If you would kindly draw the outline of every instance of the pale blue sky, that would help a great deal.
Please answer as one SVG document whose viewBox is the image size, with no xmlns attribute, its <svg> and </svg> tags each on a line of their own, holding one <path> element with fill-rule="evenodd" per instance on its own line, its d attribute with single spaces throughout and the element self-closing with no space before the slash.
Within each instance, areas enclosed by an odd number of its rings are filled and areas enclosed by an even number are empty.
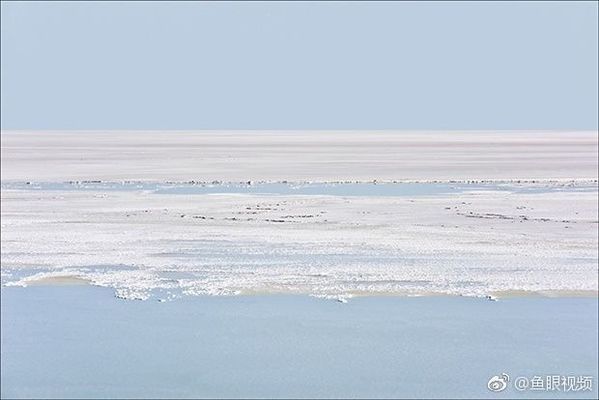
<svg viewBox="0 0 599 400">
<path fill-rule="evenodd" d="M 7 129 L 597 129 L 598 83 L 597 2 L 468 3 L 339 3 L 156 3 L 2 2 L 2 128 Z"/>
</svg>

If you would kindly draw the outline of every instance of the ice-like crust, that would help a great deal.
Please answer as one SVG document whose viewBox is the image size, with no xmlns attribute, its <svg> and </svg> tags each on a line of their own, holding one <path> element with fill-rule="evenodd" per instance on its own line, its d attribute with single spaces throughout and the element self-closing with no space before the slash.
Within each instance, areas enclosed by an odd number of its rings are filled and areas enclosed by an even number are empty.
<svg viewBox="0 0 599 400">
<path fill-rule="evenodd" d="M 483 131 L 428 131 L 320 131 L 184 132 L 153 131 L 139 132 L 115 131 L 78 132 L 74 131 L 34 131 L 18 132 L 2 131 L 1 181 L 133 180 L 150 181 L 254 182 L 287 180 L 295 182 L 413 180 L 558 179 L 584 178 L 597 179 L 598 160 L 597 153 L 598 136 L 596 131 Z"/>
<path fill-rule="evenodd" d="M 119 298 L 170 300 L 181 295 L 227 295 L 261 293 L 299 293 L 345 301 L 352 296 L 375 294 L 420 295 L 438 293 L 481 296 L 520 291 L 597 291 L 597 132 L 241 132 L 35 132 L 2 132 L 1 280 L 6 285 L 55 284 L 77 279 L 114 289 Z M 434 196 L 377 197 L 361 191 L 362 197 L 344 197 L 333 190 L 307 196 L 298 194 L 314 181 L 328 186 L 369 182 L 369 186 L 395 182 L 474 186 L 458 193 L 438 193 Z M 278 196 L 243 193 L 260 191 L 259 184 L 288 184 Z M 242 185 L 237 194 L 198 194 L 198 186 L 213 187 L 217 193 L 226 185 Z M 170 193 L 179 184 L 190 193 Z M 496 189 L 476 188 L 480 185 L 495 185 Z"/>
<path fill-rule="evenodd" d="M 262 293 L 294 293 L 345 301 L 353 296 L 384 294 L 406 295 L 441 294 L 484 296 L 510 291 L 553 292 L 597 291 L 597 190 L 577 190 L 579 183 L 569 183 L 565 190 L 552 192 L 468 191 L 462 193 L 407 197 L 277 196 L 251 195 L 156 195 L 143 190 L 113 191 L 2 190 L 2 222 L 1 263 L 3 284 L 25 286 L 52 278 L 74 277 L 101 286 L 113 288 L 118 297 L 129 299 L 171 299 L 180 295 L 228 295 Z"/>
</svg>

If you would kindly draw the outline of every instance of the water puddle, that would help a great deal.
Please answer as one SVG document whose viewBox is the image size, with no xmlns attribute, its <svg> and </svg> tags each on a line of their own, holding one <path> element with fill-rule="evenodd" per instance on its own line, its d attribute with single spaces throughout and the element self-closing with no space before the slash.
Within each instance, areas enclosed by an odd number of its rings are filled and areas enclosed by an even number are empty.
<svg viewBox="0 0 599 400">
<path fill-rule="evenodd" d="M 340 196 L 427 196 L 462 193 L 469 191 L 501 191 L 521 193 L 540 193 L 570 191 L 583 192 L 597 192 L 597 183 L 571 184 L 550 184 L 484 183 L 380 183 L 371 182 L 365 183 L 308 183 L 302 184 L 280 183 L 236 184 L 174 183 L 118 182 L 4 182 L 1 185 L 2 190 L 70 191 L 144 191 L 156 194 L 179 194 L 183 195 L 202 194 L 249 194 L 272 195 L 317 195 Z"/>
</svg>

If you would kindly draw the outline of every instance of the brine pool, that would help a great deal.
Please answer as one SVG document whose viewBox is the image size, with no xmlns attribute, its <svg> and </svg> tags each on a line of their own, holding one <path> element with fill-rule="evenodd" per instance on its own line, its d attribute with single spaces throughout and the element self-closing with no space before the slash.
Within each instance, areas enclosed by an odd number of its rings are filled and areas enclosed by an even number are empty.
<svg viewBox="0 0 599 400">
<path fill-rule="evenodd" d="M 272 195 L 319 195 L 342 196 L 422 196 L 452 194 L 462 193 L 468 191 L 505 191 L 519 193 L 541 193 L 567 191 L 573 191 L 592 192 L 597 191 L 597 182 L 589 181 L 581 182 L 530 182 L 526 183 L 508 182 L 483 182 L 473 181 L 468 183 L 460 182 L 453 183 L 441 182 L 437 183 L 409 182 L 384 183 L 368 182 L 314 183 L 254 183 L 250 182 L 242 183 L 198 183 L 194 182 L 180 183 L 126 182 L 78 181 L 76 182 L 3 182 L 0 186 L 2 190 L 22 190 L 59 191 L 72 190 L 95 191 L 145 191 L 157 194 L 249 194 Z"/>
<path fill-rule="evenodd" d="M 176 302 L 123 302 L 109 295 L 110 289 L 91 286 L 39 286 L 26 289 L 7 287 L 1 289 L 2 299 L 1 398 L 256 398 L 597 398 L 597 300 L 593 298 L 557 298 L 523 297 L 491 302 L 482 299 L 454 297 L 359 297 L 346 304 L 323 301 L 305 296 L 288 296 L 186 297 Z M 591 390 L 572 391 L 515 389 L 516 378 L 532 379 L 536 376 L 571 376 L 591 379 Z M 504 391 L 492 392 L 487 388 L 490 378 L 504 373 L 511 377 Z"/>
</svg>

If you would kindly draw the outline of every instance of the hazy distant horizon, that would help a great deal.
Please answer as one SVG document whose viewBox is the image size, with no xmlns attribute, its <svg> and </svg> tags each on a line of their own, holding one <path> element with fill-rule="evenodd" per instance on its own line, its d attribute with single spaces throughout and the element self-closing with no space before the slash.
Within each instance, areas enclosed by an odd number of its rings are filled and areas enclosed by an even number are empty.
<svg viewBox="0 0 599 400">
<path fill-rule="evenodd" d="M 149 3 L 2 2 L 2 130 L 406 130 L 411 131 L 598 130 L 598 55 L 597 26 L 598 6 L 596 2 L 468 3 L 191 3 Z"/>
</svg>

